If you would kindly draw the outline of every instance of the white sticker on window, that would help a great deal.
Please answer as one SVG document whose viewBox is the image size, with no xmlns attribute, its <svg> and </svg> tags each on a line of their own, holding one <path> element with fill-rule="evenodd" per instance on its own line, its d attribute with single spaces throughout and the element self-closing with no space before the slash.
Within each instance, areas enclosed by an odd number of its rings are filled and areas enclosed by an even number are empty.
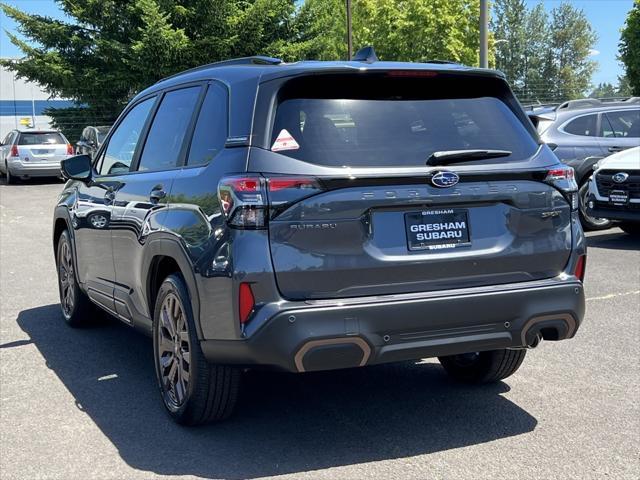
<svg viewBox="0 0 640 480">
<path fill-rule="evenodd" d="M 286 129 L 282 129 L 271 147 L 271 151 L 296 150 L 300 148 L 298 143 L 296 141 Z"/>
</svg>

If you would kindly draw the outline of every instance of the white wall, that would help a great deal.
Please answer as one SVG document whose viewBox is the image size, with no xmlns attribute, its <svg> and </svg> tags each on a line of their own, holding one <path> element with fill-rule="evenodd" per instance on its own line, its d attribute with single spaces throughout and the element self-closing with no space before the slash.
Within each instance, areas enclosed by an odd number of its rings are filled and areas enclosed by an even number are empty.
<svg viewBox="0 0 640 480">
<path fill-rule="evenodd" d="M 37 84 L 16 77 L 12 71 L 0 66 L 0 141 L 10 131 L 17 128 L 22 130 L 30 127 L 19 124 L 21 119 L 28 118 L 35 128 L 40 129 L 50 129 L 50 117 L 42 115 L 42 110 L 47 107 L 59 107 L 68 106 L 68 102 L 58 98 L 51 98 L 47 92 Z"/>
</svg>

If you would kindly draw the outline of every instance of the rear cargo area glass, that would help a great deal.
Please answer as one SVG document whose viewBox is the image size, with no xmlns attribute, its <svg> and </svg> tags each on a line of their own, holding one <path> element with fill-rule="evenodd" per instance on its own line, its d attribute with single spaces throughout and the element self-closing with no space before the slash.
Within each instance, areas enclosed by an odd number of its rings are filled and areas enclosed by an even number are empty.
<svg viewBox="0 0 640 480">
<path fill-rule="evenodd" d="M 307 79 L 284 87 L 280 94 L 271 136 L 271 149 L 281 154 L 318 165 L 362 167 L 421 166 L 434 151 L 468 149 L 499 149 L 513 152 L 509 157 L 487 160 L 492 163 L 523 159 L 534 154 L 537 148 L 536 140 L 501 97 L 501 90 L 495 84 L 480 86 L 485 81 L 474 78 L 399 78 L 381 76 L 374 78 L 342 78 L 337 82 L 325 81 L 323 89 L 319 88 L 318 79 Z M 294 139 L 285 144 L 278 143 L 281 138 Z"/>
<path fill-rule="evenodd" d="M 59 133 L 51 132 L 53 133 L 39 133 L 35 132 L 33 133 L 20 133 L 18 140 L 18 145 L 35 145 L 58 144 L 64 144 L 66 143 L 63 138 Z"/>
</svg>

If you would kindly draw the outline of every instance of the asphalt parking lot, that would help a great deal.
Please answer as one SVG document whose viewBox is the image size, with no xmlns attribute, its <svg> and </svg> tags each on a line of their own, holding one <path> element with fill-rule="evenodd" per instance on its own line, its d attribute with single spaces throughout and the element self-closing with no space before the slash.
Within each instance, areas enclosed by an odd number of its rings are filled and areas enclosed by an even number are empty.
<svg viewBox="0 0 640 480">
<path fill-rule="evenodd" d="M 301 375 L 253 372 L 246 375 L 240 405 L 234 417 L 223 424 L 191 429 L 176 426 L 166 416 L 154 383 L 151 341 L 116 321 L 103 321 L 91 329 L 73 330 L 64 325 L 59 309 L 51 239 L 51 212 L 61 183 L 36 182 L 0 187 L 0 479 L 122 479 L 167 477 L 252 478 L 279 476 L 314 479 L 408 478 L 640 478 L 640 243 L 617 229 L 590 234 L 586 284 L 588 314 L 575 340 L 557 343 L 547 342 L 529 353 L 522 368 L 504 383 L 473 389 L 452 383 L 434 360 L 362 369 Z"/>
</svg>

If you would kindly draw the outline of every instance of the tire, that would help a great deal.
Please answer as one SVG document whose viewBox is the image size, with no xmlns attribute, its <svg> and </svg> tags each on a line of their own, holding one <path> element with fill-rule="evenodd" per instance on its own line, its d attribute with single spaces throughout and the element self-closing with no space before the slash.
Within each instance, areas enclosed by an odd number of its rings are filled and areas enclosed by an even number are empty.
<svg viewBox="0 0 640 480">
<path fill-rule="evenodd" d="M 522 363 L 526 354 L 526 350 L 522 349 L 515 350 L 504 349 L 449 356 L 439 357 L 439 361 L 447 373 L 456 380 L 465 383 L 479 384 L 496 382 L 506 378 L 516 372 Z"/>
<path fill-rule="evenodd" d="M 159 290 L 155 305 L 153 321 L 153 345 L 156 376 L 162 399 L 168 413 L 177 423 L 185 425 L 198 425 L 222 420 L 230 416 L 237 402 L 241 372 L 237 367 L 209 364 L 204 357 L 197 337 L 195 324 L 187 290 L 182 275 L 172 274 L 165 279 Z"/>
<path fill-rule="evenodd" d="M 618 225 L 622 230 L 628 234 L 635 236 L 640 236 L 640 223 L 623 222 Z"/>
<path fill-rule="evenodd" d="M 60 298 L 60 303 L 63 316 L 67 324 L 72 327 L 82 327 L 91 324 L 99 313 L 97 309 L 82 290 L 80 289 L 78 284 L 73 261 L 73 249 L 68 231 L 64 229 L 58 241 L 56 255 L 56 262 L 58 273 L 58 282 Z"/>
<path fill-rule="evenodd" d="M 8 185 L 15 184 L 16 182 L 16 178 L 12 175 L 8 166 L 8 164 L 5 164 L 5 166 L 6 174 L 5 172 L 6 178 L 6 184 Z"/>
<path fill-rule="evenodd" d="M 579 198 L 579 212 L 580 220 L 584 230 L 591 231 L 605 230 L 612 227 L 612 221 L 604 218 L 591 217 L 586 210 L 587 208 L 586 203 L 588 195 L 588 185 L 591 177 L 588 177 L 581 182 L 578 192 Z"/>
</svg>

